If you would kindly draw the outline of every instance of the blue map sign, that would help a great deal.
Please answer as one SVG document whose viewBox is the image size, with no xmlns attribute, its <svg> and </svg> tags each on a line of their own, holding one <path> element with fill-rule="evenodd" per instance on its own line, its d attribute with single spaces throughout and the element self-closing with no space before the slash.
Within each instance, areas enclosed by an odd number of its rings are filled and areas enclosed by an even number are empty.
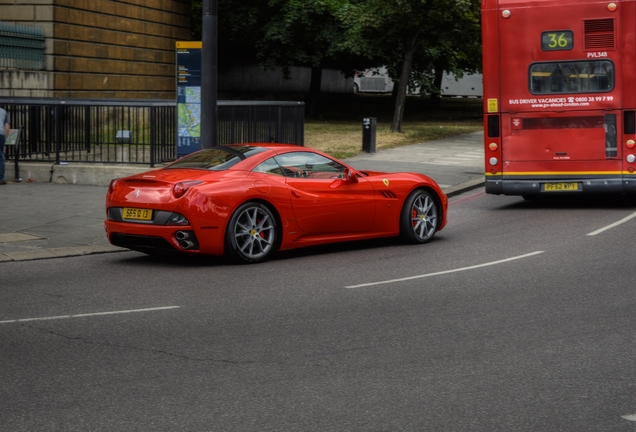
<svg viewBox="0 0 636 432">
<path fill-rule="evenodd" d="M 177 102 L 177 156 L 181 157 L 201 149 L 200 134 L 201 112 L 201 58 L 202 42 L 176 42 Z"/>
</svg>

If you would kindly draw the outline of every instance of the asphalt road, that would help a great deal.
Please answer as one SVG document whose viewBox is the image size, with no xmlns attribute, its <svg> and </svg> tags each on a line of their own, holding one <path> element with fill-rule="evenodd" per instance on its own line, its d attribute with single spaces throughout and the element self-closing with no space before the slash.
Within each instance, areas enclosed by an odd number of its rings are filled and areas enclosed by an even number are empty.
<svg viewBox="0 0 636 432">
<path fill-rule="evenodd" d="M 310 431 L 636 431 L 636 321 L 633 271 L 635 227 L 636 200 L 620 198 L 528 202 L 516 197 L 496 197 L 474 192 L 451 198 L 449 226 L 424 246 L 405 246 L 391 239 L 286 252 L 261 265 L 233 266 L 211 260 L 190 262 L 151 259 L 135 252 L 4 263 L 1 271 L 0 334 L 0 429 L 14 431 L 71 430 Z"/>
</svg>

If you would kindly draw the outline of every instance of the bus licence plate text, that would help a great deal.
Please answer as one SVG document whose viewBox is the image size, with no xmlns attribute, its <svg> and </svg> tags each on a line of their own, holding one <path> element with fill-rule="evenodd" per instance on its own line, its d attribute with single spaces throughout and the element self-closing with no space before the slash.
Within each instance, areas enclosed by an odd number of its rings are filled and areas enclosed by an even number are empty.
<svg viewBox="0 0 636 432">
<path fill-rule="evenodd" d="M 148 221 L 152 220 L 152 210 L 148 209 L 127 208 L 123 208 L 123 212 L 122 216 L 124 219 L 128 219 L 143 220 Z"/>
<path fill-rule="evenodd" d="M 569 183 L 545 183 L 544 186 L 544 191 L 575 191 L 579 190 L 579 184 L 576 182 L 573 182 Z"/>
</svg>

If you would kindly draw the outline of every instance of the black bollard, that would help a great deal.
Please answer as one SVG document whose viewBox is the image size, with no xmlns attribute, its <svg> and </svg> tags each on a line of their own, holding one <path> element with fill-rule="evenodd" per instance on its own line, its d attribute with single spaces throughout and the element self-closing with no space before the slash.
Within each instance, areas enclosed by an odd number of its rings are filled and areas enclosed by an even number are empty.
<svg viewBox="0 0 636 432">
<path fill-rule="evenodd" d="M 362 150 L 368 153 L 375 153 L 376 149 L 376 118 L 364 118 L 363 121 L 362 147 Z"/>
</svg>

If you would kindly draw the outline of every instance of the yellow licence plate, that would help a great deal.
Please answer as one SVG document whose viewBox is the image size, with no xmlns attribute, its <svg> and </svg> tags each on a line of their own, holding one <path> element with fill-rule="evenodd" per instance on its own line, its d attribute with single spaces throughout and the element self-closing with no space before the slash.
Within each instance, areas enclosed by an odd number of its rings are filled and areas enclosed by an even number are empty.
<svg viewBox="0 0 636 432">
<path fill-rule="evenodd" d="M 567 183 L 564 182 L 560 183 L 544 183 L 544 191 L 575 191 L 579 190 L 579 183 L 575 182 L 571 182 Z"/>
<path fill-rule="evenodd" d="M 125 219 L 143 220 L 148 221 L 152 220 L 152 210 L 150 209 L 125 208 L 123 207 L 123 212 L 122 217 Z"/>
</svg>

